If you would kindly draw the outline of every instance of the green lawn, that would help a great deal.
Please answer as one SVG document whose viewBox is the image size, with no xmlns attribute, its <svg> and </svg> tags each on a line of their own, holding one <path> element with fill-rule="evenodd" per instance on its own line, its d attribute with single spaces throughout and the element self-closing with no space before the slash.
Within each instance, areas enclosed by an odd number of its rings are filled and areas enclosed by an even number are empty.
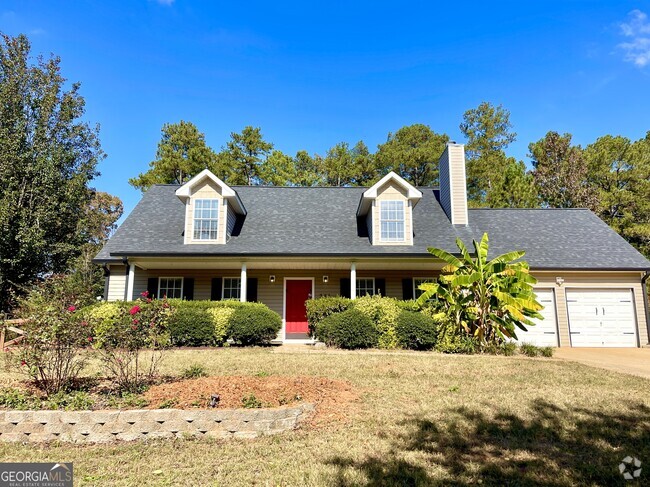
<svg viewBox="0 0 650 487">
<path fill-rule="evenodd" d="M 650 477 L 650 382 L 644 379 L 609 372 L 559 360 L 485 356 L 452 356 L 429 353 L 342 352 L 306 353 L 268 349 L 227 349 L 173 352 L 167 358 L 163 372 L 177 374 L 190 363 L 201 363 L 212 374 L 301 374 L 346 379 L 359 387 L 362 398 L 349 421 L 315 429 L 304 429 L 278 436 L 242 441 L 179 440 L 83 447 L 61 444 L 44 446 L 0 444 L 0 461 L 73 461 L 78 485 L 270 485 L 467 485 L 471 484 L 563 486 L 584 485 L 647 485 Z M 625 482 L 617 469 L 621 460 L 631 454 L 644 462 L 641 481 Z"/>
</svg>

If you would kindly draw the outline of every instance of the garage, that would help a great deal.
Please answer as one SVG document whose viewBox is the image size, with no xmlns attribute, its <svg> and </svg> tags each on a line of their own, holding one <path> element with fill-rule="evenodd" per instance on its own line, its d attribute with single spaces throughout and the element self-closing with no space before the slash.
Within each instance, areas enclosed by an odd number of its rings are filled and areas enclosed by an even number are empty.
<svg viewBox="0 0 650 487">
<path fill-rule="evenodd" d="M 535 292 L 538 302 L 544 307 L 540 312 L 544 319 L 533 319 L 535 326 L 529 327 L 526 332 L 517 329 L 518 343 L 529 343 L 538 346 L 547 346 L 558 347 L 558 337 L 556 311 L 554 292 L 552 289 L 536 289 Z"/>
<path fill-rule="evenodd" d="M 567 308 L 571 346 L 576 347 L 637 347 L 636 322 L 632 289 L 566 289 Z"/>
</svg>

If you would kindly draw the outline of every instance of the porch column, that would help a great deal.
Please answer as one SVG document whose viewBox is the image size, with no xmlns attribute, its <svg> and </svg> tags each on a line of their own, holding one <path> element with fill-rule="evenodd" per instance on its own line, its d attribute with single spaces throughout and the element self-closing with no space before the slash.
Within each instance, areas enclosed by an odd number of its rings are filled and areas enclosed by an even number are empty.
<svg viewBox="0 0 650 487">
<path fill-rule="evenodd" d="M 127 288 L 126 297 L 126 301 L 132 301 L 133 299 L 134 286 L 135 264 L 128 264 Z"/>
<path fill-rule="evenodd" d="M 356 264 L 352 262 L 350 270 L 350 295 L 351 299 L 356 299 Z"/>
<path fill-rule="evenodd" d="M 242 302 L 246 302 L 247 300 L 247 270 L 246 263 L 242 263 L 241 268 L 241 274 L 240 297 L 240 301 Z"/>
</svg>

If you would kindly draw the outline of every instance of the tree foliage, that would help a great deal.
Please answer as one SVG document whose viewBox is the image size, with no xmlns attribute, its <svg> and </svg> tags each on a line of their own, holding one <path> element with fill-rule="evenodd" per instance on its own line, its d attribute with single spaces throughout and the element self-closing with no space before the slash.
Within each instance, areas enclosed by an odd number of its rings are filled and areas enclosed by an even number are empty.
<svg viewBox="0 0 650 487">
<path fill-rule="evenodd" d="M 226 179 L 231 184 L 241 184 L 245 185 L 260 184 L 263 180 L 264 175 L 263 164 L 265 158 L 273 148 L 273 144 L 269 143 L 265 141 L 259 127 L 246 126 L 241 133 L 231 133 L 231 139 L 227 144 L 226 148 L 223 152 L 229 169 Z"/>
<path fill-rule="evenodd" d="M 164 124 L 161 131 L 162 136 L 157 148 L 156 157 L 149 165 L 150 169 L 129 180 L 130 184 L 144 192 L 154 184 L 182 184 L 204 169 L 209 168 L 216 173 L 221 172 L 217 166 L 218 159 L 213 150 L 207 146 L 204 136 L 193 123 L 182 120 L 178 123 Z"/>
<path fill-rule="evenodd" d="M 468 198 L 473 206 L 480 206 L 489 205 L 495 198 L 492 192 L 502 192 L 504 188 L 504 174 L 512 162 L 505 156 L 505 150 L 509 144 L 516 140 L 516 134 L 512 130 L 509 111 L 501 106 L 495 106 L 488 102 L 483 102 L 476 108 L 468 110 L 464 113 L 460 129 L 467 139 L 466 149 L 467 181 Z M 527 199 L 526 195 L 515 195 L 514 200 Z M 515 168 L 510 167 L 512 174 Z"/>
<path fill-rule="evenodd" d="M 379 172 L 384 174 L 392 170 L 415 186 L 422 186 L 437 185 L 439 176 L 438 161 L 449 139 L 448 135 L 435 133 L 429 126 L 422 124 L 415 124 L 403 127 L 394 133 L 389 133 L 386 142 L 378 147 L 378 151 L 376 155 L 377 161 L 380 167 Z"/>
<path fill-rule="evenodd" d="M 0 309 L 7 309 L 11 292 L 23 289 L 26 284 L 47 273 L 65 271 L 71 260 L 77 256 L 89 233 L 84 226 L 85 220 L 79 216 L 85 214 L 92 196 L 87 184 L 97 175 L 96 164 L 104 157 L 98 137 L 98 128 L 93 128 L 81 120 L 85 111 L 85 100 L 80 94 L 79 82 L 68 86 L 60 71 L 60 59 L 53 56 L 47 59 L 40 57 L 33 63 L 30 57 L 30 44 L 26 36 L 10 37 L 3 34 L 0 39 L 0 152 L 0 303 Z"/>
<path fill-rule="evenodd" d="M 539 206 L 537 193 L 533 176 L 527 171 L 524 163 L 511 157 L 507 157 L 505 163 L 505 167 L 503 175 L 492 189 L 486 196 L 486 206 L 493 208 L 534 208 Z"/>
<path fill-rule="evenodd" d="M 596 208 L 596 193 L 588 181 L 588 167 L 581 147 L 571 144 L 572 135 L 567 133 L 563 135 L 550 130 L 545 137 L 536 142 L 529 145 L 530 155 L 534 169 L 533 173 L 542 205 L 551 208 Z"/>
<path fill-rule="evenodd" d="M 419 305 L 423 306 L 432 299 L 436 299 L 457 326 L 476 338 L 483 347 L 492 344 L 499 344 L 507 338 L 516 338 L 516 329 L 527 330 L 526 326 L 535 326 L 530 317 L 542 318 L 538 311 L 543 308 L 536 300 L 532 287 L 537 281 L 529 272 L 529 265 L 520 259 L 525 255 L 524 251 L 507 252 L 488 261 L 488 252 L 489 248 L 488 235 L 484 234 L 480 242 L 472 241 L 476 258 L 472 257 L 468 249 L 460 239 L 455 240 L 460 252 L 460 258 L 442 249 L 432 247 L 427 249 L 430 254 L 446 263 L 438 282 L 421 284 L 420 289 L 424 291 L 417 301 Z"/>
</svg>

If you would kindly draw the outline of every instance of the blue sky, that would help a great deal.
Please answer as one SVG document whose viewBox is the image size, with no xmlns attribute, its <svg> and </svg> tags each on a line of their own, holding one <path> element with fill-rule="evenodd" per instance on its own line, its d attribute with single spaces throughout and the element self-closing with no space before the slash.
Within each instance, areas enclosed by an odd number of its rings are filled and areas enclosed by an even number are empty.
<svg viewBox="0 0 650 487">
<path fill-rule="evenodd" d="M 378 2 L 203 2 L 186 0 L 76 1 L 0 1 L 0 31 L 13 35 L 24 32 L 31 38 L 34 53 L 55 53 L 61 57 L 64 77 L 81 82 L 87 105 L 87 120 L 101 124 L 101 143 L 108 157 L 102 161 L 96 187 L 120 196 L 129 212 L 141 195 L 127 184 L 127 179 L 145 170 L 154 156 L 162 124 L 182 120 L 194 121 L 215 151 L 227 142 L 230 133 L 248 125 L 261 126 L 264 136 L 282 151 L 293 154 L 300 149 L 322 154 L 335 143 L 362 139 L 374 150 L 392 132 L 407 124 L 424 123 L 463 142 L 458 128 L 463 112 L 485 100 L 508 107 L 519 139 L 508 149 L 511 155 L 526 160 L 528 143 L 542 137 L 549 130 L 573 132 L 576 143 L 586 144 L 607 133 L 639 139 L 650 127 L 650 2 L 605 1 L 485 2 Z"/>
</svg>

